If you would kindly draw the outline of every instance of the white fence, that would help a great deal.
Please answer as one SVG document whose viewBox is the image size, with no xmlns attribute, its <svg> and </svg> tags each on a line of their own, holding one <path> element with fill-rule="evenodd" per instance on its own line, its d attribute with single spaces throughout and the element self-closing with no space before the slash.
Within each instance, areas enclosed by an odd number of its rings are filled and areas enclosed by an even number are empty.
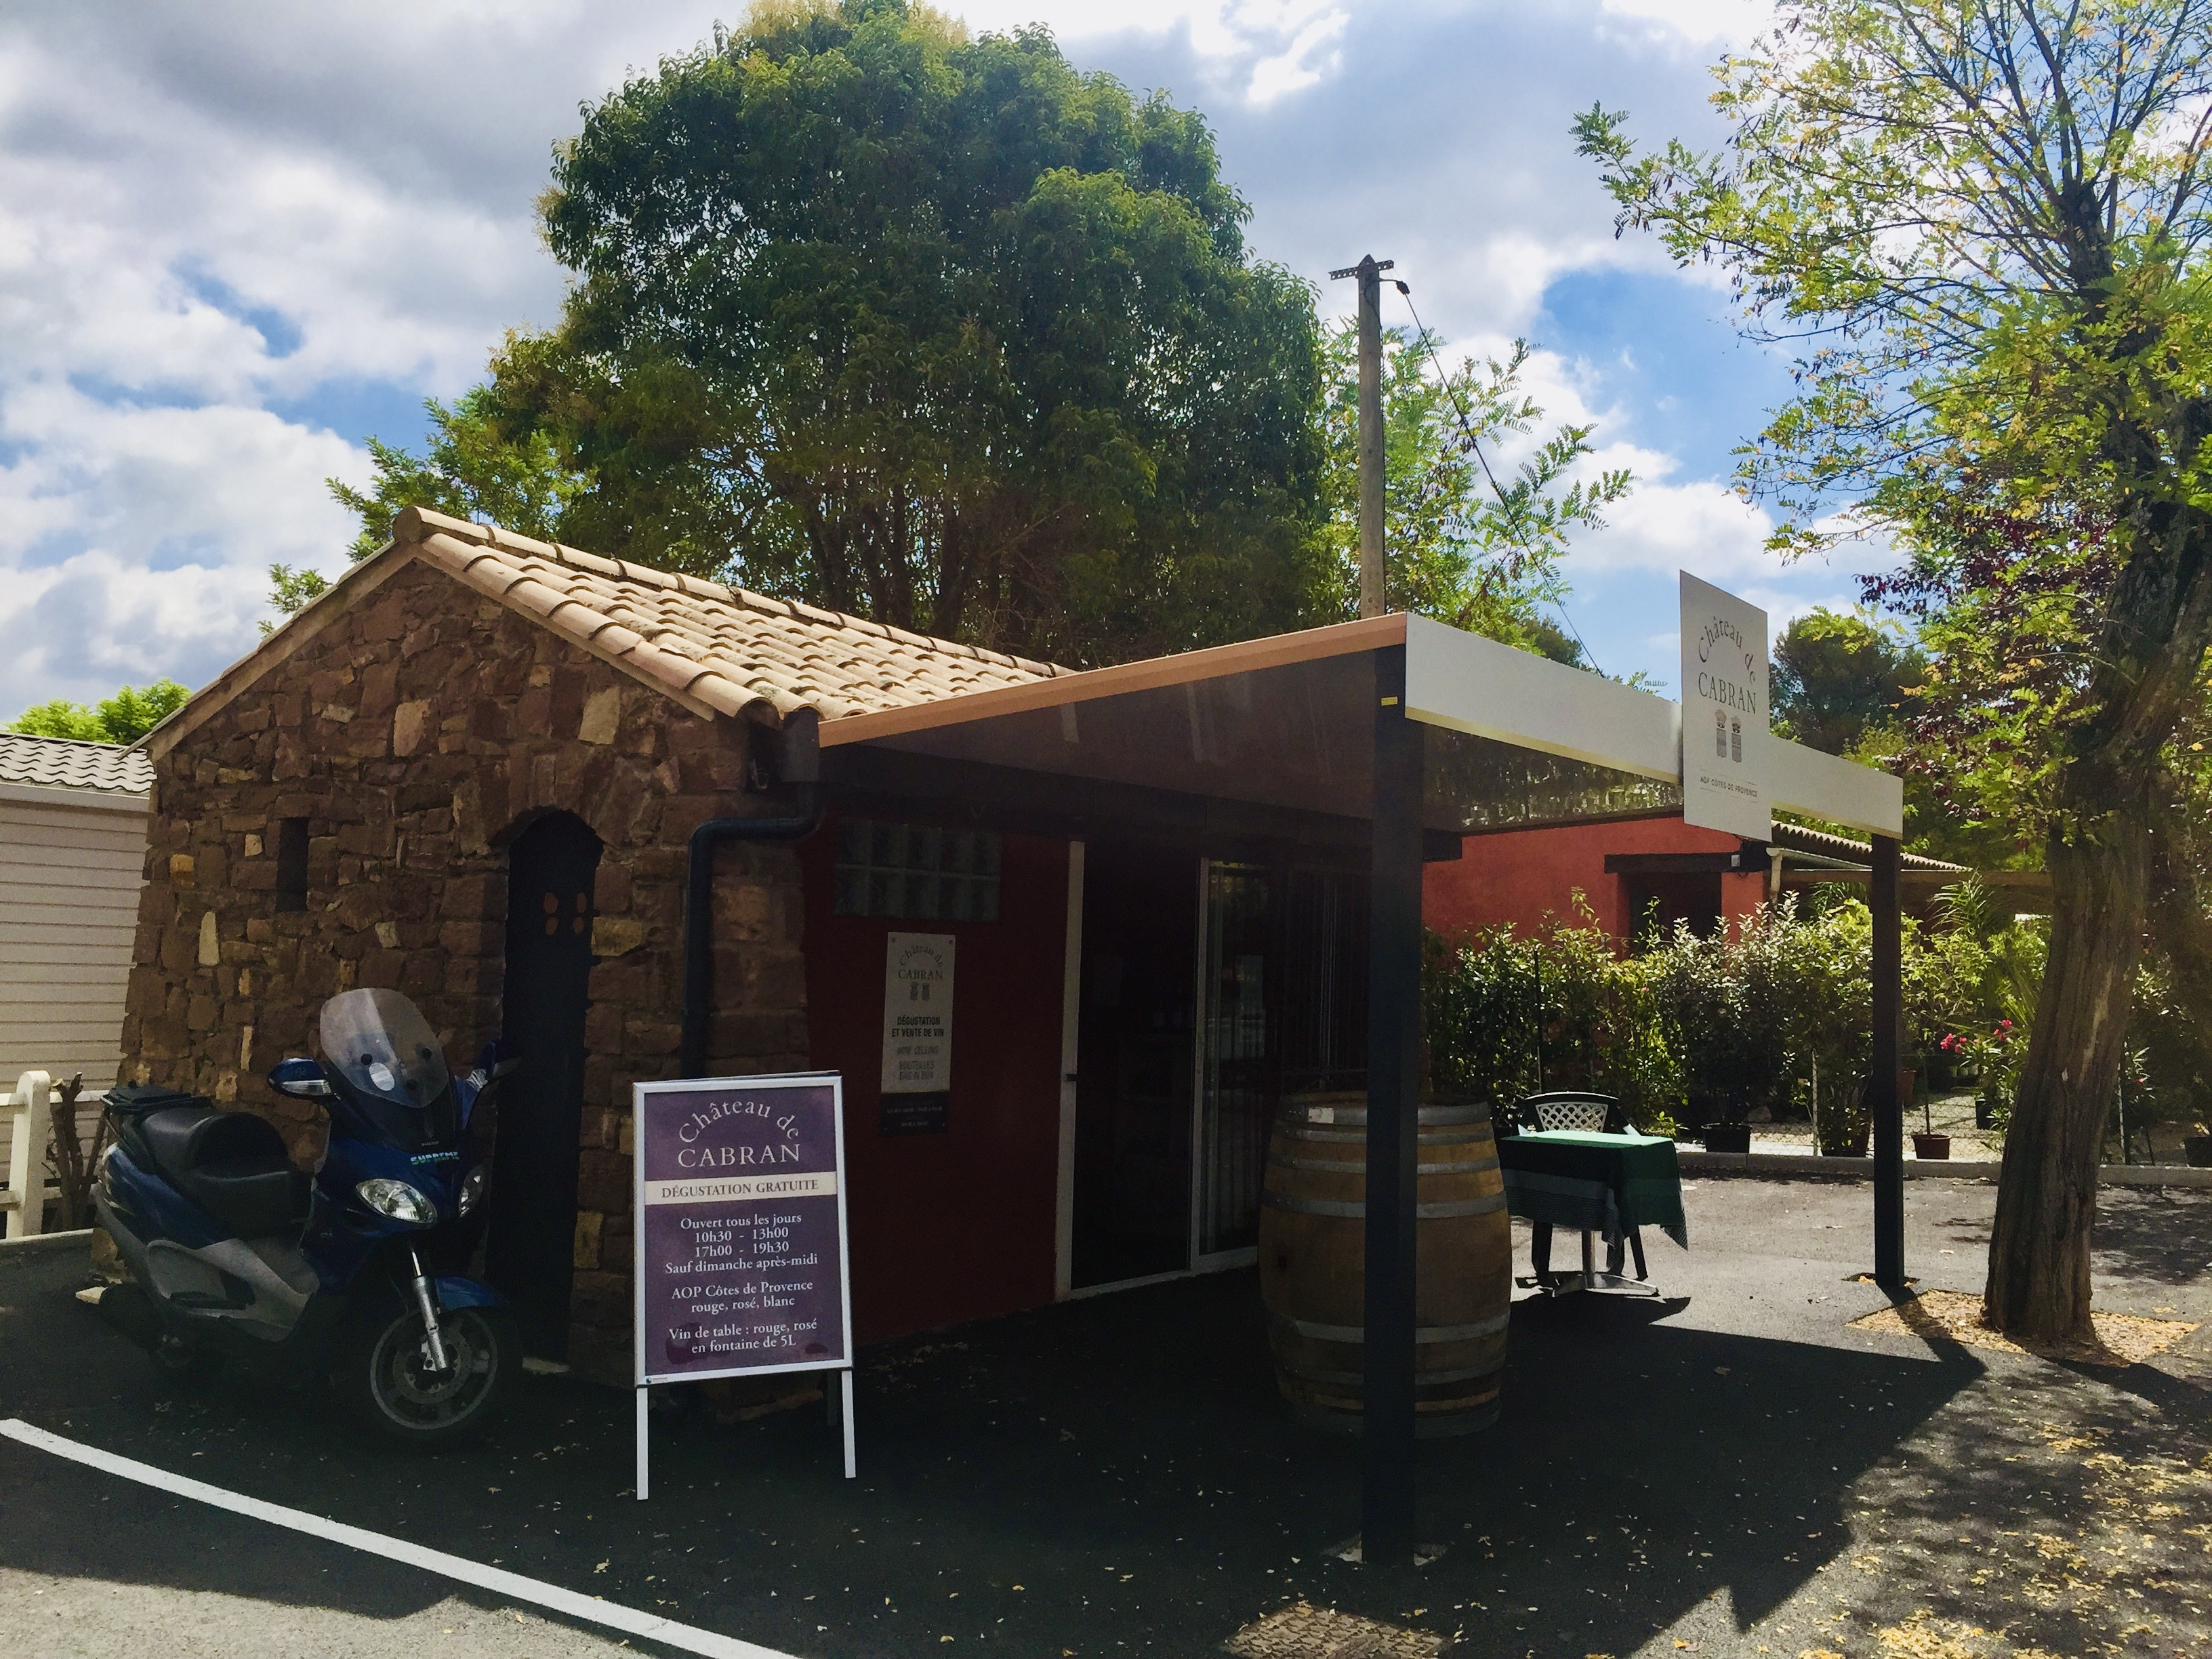
<svg viewBox="0 0 2212 1659">
<path fill-rule="evenodd" d="M 42 1233 L 47 1200 L 45 1166 L 51 1130 L 52 1085 L 48 1073 L 35 1070 L 23 1073 L 12 1093 L 0 1103 L 0 1122 L 9 1126 L 9 1160 L 6 1186 L 0 1188 L 0 1209 L 6 1212 L 6 1237 L 11 1240 Z"/>
</svg>

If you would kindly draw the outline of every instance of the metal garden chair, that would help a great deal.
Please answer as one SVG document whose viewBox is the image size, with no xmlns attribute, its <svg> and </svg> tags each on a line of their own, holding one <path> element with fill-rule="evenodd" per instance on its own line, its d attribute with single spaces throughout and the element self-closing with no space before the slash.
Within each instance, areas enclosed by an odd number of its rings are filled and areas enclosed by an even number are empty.
<svg viewBox="0 0 2212 1659">
<path fill-rule="evenodd" d="M 1637 1130 L 1617 1097 L 1582 1091 L 1554 1091 L 1524 1096 L 1515 1106 L 1516 1129 L 1633 1134 Z M 1596 1285 L 1610 1279 L 1620 1288 L 1642 1288 L 1649 1275 L 1639 1227 L 1629 1226 L 1622 1237 L 1608 1241 L 1606 1270 L 1601 1276 L 1595 1271 L 1593 1235 L 1588 1228 L 1583 1231 L 1583 1279 L 1586 1285 Z M 1550 1222 L 1531 1221 L 1531 1261 L 1537 1284 L 1548 1291 L 1558 1282 L 1549 1266 L 1553 1227 Z M 1634 1281 L 1623 1278 L 1624 1250 L 1632 1250 L 1637 1272 Z"/>
</svg>

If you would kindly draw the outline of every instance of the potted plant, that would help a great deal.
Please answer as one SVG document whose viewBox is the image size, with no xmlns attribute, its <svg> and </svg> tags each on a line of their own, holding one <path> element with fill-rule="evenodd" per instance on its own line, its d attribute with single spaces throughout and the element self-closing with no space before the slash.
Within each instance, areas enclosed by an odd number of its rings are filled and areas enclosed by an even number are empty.
<svg viewBox="0 0 2212 1659">
<path fill-rule="evenodd" d="M 2194 1133 L 2184 1138 L 2185 1154 L 2189 1166 L 2201 1168 L 2212 1167 L 2212 1125 L 2200 1119 L 2193 1124 Z"/>
<path fill-rule="evenodd" d="M 1816 1152 L 1824 1157 L 1867 1158 L 1870 1150 L 1871 1116 L 1864 1103 L 1864 1079 L 1850 1078 L 1832 1088 L 1824 1072 L 1816 1141 Z"/>
<path fill-rule="evenodd" d="M 1920 1159 L 1931 1159 L 1935 1157 L 1951 1157 L 1951 1136 L 1936 1133 L 1936 1116 L 1933 1113 L 1933 1093 L 1920 1096 L 1920 1127 L 1913 1131 L 1913 1156 Z M 1908 1070 L 1898 1072 L 1898 1103 L 1902 1106 L 1911 1106 L 1917 1080 Z"/>
<path fill-rule="evenodd" d="M 2000 1019 L 1985 1036 L 1946 1035 L 1939 1046 L 1953 1057 L 1960 1070 L 1978 1079 L 1975 1116 L 1977 1129 L 2003 1129 L 2011 1088 L 2027 1048 L 2026 1032 L 2009 1019 Z"/>
</svg>

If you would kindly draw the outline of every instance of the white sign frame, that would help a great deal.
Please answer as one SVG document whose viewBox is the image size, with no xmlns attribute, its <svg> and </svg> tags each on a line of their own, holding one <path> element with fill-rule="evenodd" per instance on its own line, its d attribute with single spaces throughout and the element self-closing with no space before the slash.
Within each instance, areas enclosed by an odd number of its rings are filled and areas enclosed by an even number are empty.
<svg viewBox="0 0 2212 1659">
<path fill-rule="evenodd" d="M 1684 823 L 1763 842 L 1772 840 L 1773 781 L 1768 618 L 1765 611 L 1681 570 L 1680 588 L 1681 788 Z"/>
<path fill-rule="evenodd" d="M 844 1478 L 857 1478 L 847 1159 L 844 1131 L 844 1095 L 842 1072 L 824 1071 L 640 1082 L 633 1085 L 632 1188 L 633 1191 L 633 1359 L 635 1442 L 635 1498 L 644 1502 L 649 1492 L 649 1388 L 673 1382 L 818 1371 L 833 1374 L 835 1395 L 829 1404 L 833 1420 L 842 1420 Z M 649 1263 L 647 1248 L 647 1098 L 653 1095 L 679 1092 L 769 1091 L 827 1086 L 831 1093 L 839 1273 L 838 1294 L 842 1337 L 842 1354 L 836 1358 L 660 1374 L 650 1372 L 647 1366 L 646 1288 Z"/>
</svg>

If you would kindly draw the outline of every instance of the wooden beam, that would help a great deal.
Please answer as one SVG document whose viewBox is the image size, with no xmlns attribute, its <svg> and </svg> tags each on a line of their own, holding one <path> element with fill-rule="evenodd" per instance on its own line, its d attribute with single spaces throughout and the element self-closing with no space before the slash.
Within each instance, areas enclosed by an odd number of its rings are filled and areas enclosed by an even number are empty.
<svg viewBox="0 0 2212 1659">
<path fill-rule="evenodd" d="M 836 805 L 854 815 L 890 817 L 921 813 L 950 825 L 967 824 L 1073 840 L 1111 836 L 1204 846 L 1221 854 L 1291 848 L 1342 860 L 1364 860 L 1371 836 L 1366 819 L 1200 796 L 1117 782 L 1029 771 L 873 745 L 848 745 L 823 750 L 822 777 Z M 1449 831 L 1423 831 L 1423 862 L 1451 861 L 1462 856 L 1461 837 Z"/>
<path fill-rule="evenodd" d="M 1762 872 L 1768 863 L 1763 848 L 1747 848 L 1738 852 L 1607 854 L 1602 864 L 1607 874 L 1715 873 Z"/>
</svg>

